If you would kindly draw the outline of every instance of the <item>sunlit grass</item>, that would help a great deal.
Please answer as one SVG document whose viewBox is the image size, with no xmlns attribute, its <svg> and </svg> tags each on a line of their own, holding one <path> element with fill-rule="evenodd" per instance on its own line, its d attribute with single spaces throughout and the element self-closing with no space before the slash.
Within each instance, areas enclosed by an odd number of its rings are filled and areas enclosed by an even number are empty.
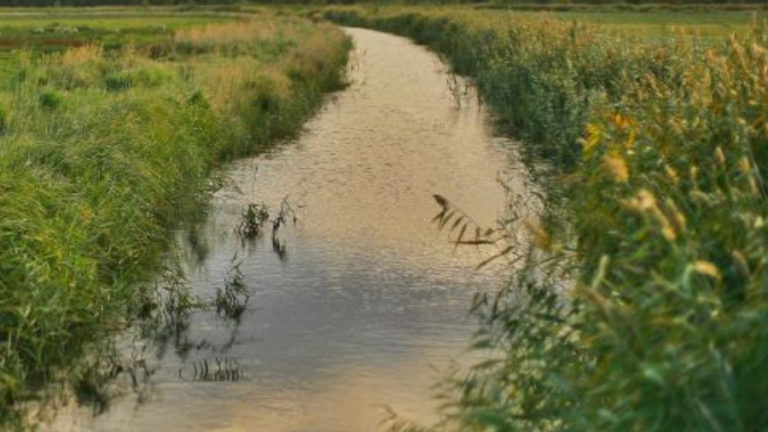
<svg viewBox="0 0 768 432">
<path fill-rule="evenodd" d="M 445 55 L 457 72 L 471 75 L 496 115 L 500 128 L 524 139 L 524 148 L 547 174 L 539 176 L 549 204 L 540 221 L 526 223 L 530 239 L 521 241 L 513 200 L 509 218 L 488 239 L 518 270 L 496 295 L 478 297 L 472 309 L 481 322 L 474 345 L 497 355 L 446 382 L 444 412 L 448 421 L 435 430 L 558 431 L 759 431 L 768 429 L 768 336 L 768 123 L 768 33 L 764 24 L 741 25 L 735 35 L 668 32 L 665 26 L 684 25 L 695 29 L 715 25 L 713 15 L 681 15 L 685 22 L 672 22 L 660 16 L 608 15 L 582 14 L 580 19 L 568 19 L 567 14 L 472 10 L 468 8 L 361 7 L 328 9 L 326 16 L 339 22 L 383 29 L 412 37 Z M 458 214 L 444 199 L 441 214 Z M 409 424 L 397 422 L 394 430 L 413 430 Z"/>
<path fill-rule="evenodd" d="M 45 54 L 41 46 L 5 51 L 0 96 L 0 341 L 0 427 L 9 427 L 20 420 L 19 403 L 39 396 L 38 390 L 55 382 L 76 385 L 81 377 L 69 372 L 88 344 L 124 325 L 137 301 L 137 286 L 149 280 L 169 242 L 168 230 L 199 211 L 210 169 L 226 160 L 258 151 L 277 139 L 295 133 L 320 102 L 324 92 L 340 88 L 349 44 L 343 33 L 329 25 L 269 14 L 261 17 L 240 17 L 237 21 L 186 17 L 116 22 L 141 33 L 149 26 L 168 24 L 137 43 L 126 36 L 119 45 L 108 45 L 103 38 L 86 38 L 81 45 Z M 114 22 L 99 21 L 105 30 Z"/>
<path fill-rule="evenodd" d="M 748 12 L 736 11 L 702 12 L 685 12 L 651 11 L 649 12 L 557 12 L 550 14 L 557 19 L 567 21 L 575 21 L 595 24 L 607 30 L 623 34 L 646 38 L 663 37 L 676 37 L 682 34 L 711 38 L 726 37 L 732 33 L 744 34 L 748 32 L 752 23 L 757 19 L 768 17 L 767 13 L 763 11 Z"/>
</svg>

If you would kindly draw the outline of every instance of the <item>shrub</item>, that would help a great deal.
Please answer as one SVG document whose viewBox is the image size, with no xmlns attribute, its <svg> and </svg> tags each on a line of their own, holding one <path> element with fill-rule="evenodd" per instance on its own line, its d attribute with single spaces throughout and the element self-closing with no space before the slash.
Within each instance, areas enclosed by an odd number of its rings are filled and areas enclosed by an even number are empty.
<svg viewBox="0 0 768 432">
<path fill-rule="evenodd" d="M 41 107 L 48 110 L 53 110 L 59 107 L 63 103 L 63 98 L 61 94 L 55 90 L 51 89 L 44 89 L 40 91 L 38 98 Z"/>
</svg>

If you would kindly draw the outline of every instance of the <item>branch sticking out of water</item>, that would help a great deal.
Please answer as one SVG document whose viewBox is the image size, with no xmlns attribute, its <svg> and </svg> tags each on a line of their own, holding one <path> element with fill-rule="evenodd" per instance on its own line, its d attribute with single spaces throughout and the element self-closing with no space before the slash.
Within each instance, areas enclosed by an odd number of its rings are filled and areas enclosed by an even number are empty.
<svg viewBox="0 0 768 432">
<path fill-rule="evenodd" d="M 272 225 L 272 231 L 271 238 L 273 250 L 281 260 L 285 260 L 287 256 L 287 248 L 285 242 L 279 236 L 280 229 L 285 226 L 290 222 L 295 224 L 297 220 L 296 212 L 289 202 L 286 196 L 281 203 L 279 211 L 274 219 L 270 219 L 269 208 L 263 203 L 259 204 L 253 203 L 249 204 L 242 213 L 241 220 L 235 231 L 243 241 L 259 239 L 265 230 L 265 226 L 269 221 Z"/>
<path fill-rule="evenodd" d="M 241 221 L 236 231 L 242 239 L 254 239 L 258 237 L 262 234 L 264 224 L 269 220 L 269 214 L 267 206 L 263 204 L 250 203 L 244 211 L 243 210 Z"/>
</svg>

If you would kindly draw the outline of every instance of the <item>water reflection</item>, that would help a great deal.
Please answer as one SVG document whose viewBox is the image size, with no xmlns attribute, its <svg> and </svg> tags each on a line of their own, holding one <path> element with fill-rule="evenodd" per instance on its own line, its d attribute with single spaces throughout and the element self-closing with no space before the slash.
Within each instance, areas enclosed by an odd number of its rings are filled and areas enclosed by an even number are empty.
<svg viewBox="0 0 768 432">
<path fill-rule="evenodd" d="M 77 412 L 59 421 L 77 430 L 110 431 L 345 431 L 375 430 L 388 405 L 404 416 L 419 421 L 433 420 L 435 404 L 429 397 L 436 375 L 432 367 L 444 369 L 463 353 L 474 326 L 465 316 L 475 290 L 493 288 L 503 277 L 498 266 L 472 271 L 488 254 L 471 248 L 454 249 L 430 221 L 438 211 L 433 194 L 446 196 L 481 225 L 491 225 L 505 206 L 505 191 L 498 178 L 516 193 L 524 193 L 523 172 L 509 141 L 490 135 L 487 116 L 469 85 L 450 74 L 434 55 L 404 39 L 367 30 L 348 29 L 357 46 L 350 88 L 339 94 L 307 126 L 303 136 L 269 154 L 233 164 L 227 172 L 232 181 L 216 193 L 208 222 L 178 234 L 183 277 L 158 291 L 166 298 L 149 301 L 150 307 L 161 308 L 163 321 L 149 324 L 132 347 L 141 346 L 153 371 L 154 397 L 143 405 L 130 398 L 118 399 L 106 414 L 93 418 Z M 243 226 L 244 211 L 254 224 Z"/>
</svg>

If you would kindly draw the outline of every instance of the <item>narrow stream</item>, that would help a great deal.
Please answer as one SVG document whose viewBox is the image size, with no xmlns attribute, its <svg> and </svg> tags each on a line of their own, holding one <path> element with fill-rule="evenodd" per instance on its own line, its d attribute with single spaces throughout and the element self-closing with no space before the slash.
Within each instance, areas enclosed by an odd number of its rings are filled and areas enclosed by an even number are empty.
<svg viewBox="0 0 768 432">
<path fill-rule="evenodd" d="M 494 289 L 505 277 L 499 269 L 473 270 L 484 254 L 468 247 L 455 250 L 430 220 L 440 211 L 431 195 L 440 193 L 468 212 L 480 224 L 491 225 L 505 207 L 505 192 L 498 179 L 521 191 L 523 169 L 515 157 L 513 141 L 492 135 L 487 114 L 466 82 L 451 75 L 437 56 L 403 38 L 367 30 L 345 29 L 355 41 L 350 87 L 332 98 L 297 139 L 259 157 L 239 161 L 228 168 L 229 183 L 215 194 L 209 219 L 197 231 L 179 233 L 183 265 L 193 294 L 204 299 L 212 299 L 227 281 L 237 278 L 248 292 L 247 308 L 239 321 L 221 319 L 211 310 L 194 312 L 184 335 L 164 345 L 146 341 L 146 362 L 156 368 L 147 398 L 119 397 L 105 414 L 92 418 L 82 413 L 61 418 L 73 430 L 108 431 L 165 431 L 356 432 L 377 430 L 388 406 L 404 418 L 427 423 L 436 417 L 431 386 L 454 361 L 461 361 L 475 325 L 466 317 L 472 295 L 479 289 Z M 265 203 L 274 215 L 285 200 L 297 218 L 279 231 L 285 254 L 275 253 L 270 236 L 244 244 L 234 231 L 248 203 Z M 214 369 L 231 367 L 237 374 L 213 374 Z M 200 379 L 203 368 L 210 368 L 210 374 Z"/>
</svg>

